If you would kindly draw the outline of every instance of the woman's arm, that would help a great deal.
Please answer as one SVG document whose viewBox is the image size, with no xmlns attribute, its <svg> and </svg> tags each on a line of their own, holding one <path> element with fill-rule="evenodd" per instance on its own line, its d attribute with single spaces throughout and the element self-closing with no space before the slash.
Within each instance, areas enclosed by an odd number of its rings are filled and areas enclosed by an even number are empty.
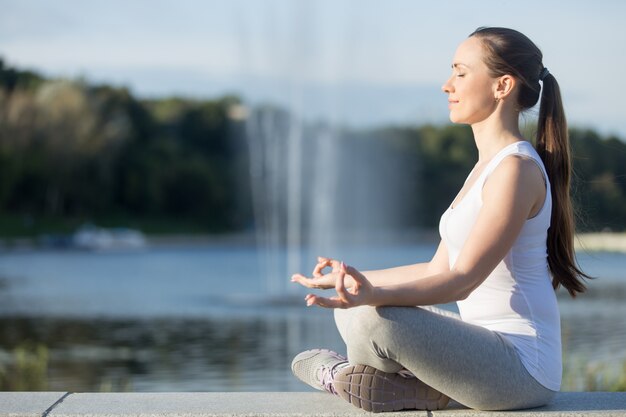
<svg viewBox="0 0 626 417">
<path fill-rule="evenodd" d="M 533 161 L 517 157 L 507 157 L 496 169 L 485 184 L 482 194 L 483 206 L 466 242 L 452 269 L 408 282 L 377 286 L 372 285 L 364 275 L 349 267 L 343 269 L 345 277 L 352 277 L 357 284 L 352 290 L 346 290 L 344 283 L 345 278 L 337 280 L 337 297 L 327 298 L 312 295 L 307 298 L 307 305 L 316 304 L 327 307 L 345 308 L 365 304 L 379 306 L 388 305 L 401 306 L 428 305 L 444 303 L 464 299 L 489 275 L 510 249 L 517 238 L 526 220 L 534 214 L 544 203 L 546 191 L 542 173 Z"/>
<path fill-rule="evenodd" d="M 431 261 L 427 262 L 379 270 L 361 272 L 372 285 L 377 287 L 382 286 L 396 285 L 421 279 L 441 272 L 449 271 L 448 254 L 445 242 L 441 241 L 436 252 Z"/>
<path fill-rule="evenodd" d="M 431 275 L 449 270 L 447 249 L 443 241 L 441 241 L 437 250 L 430 262 L 420 263 L 379 270 L 367 271 L 361 273 L 373 286 L 381 286 L 396 285 L 420 279 Z M 301 274 L 294 274 L 291 279 L 292 282 L 296 282 L 306 287 L 311 288 L 326 289 L 335 288 L 340 272 L 340 261 L 328 258 L 320 257 L 314 269 L 311 277 L 307 277 Z M 354 280 L 348 276 L 344 284 L 350 288 L 354 286 Z M 329 273 L 323 273 L 323 269 L 327 267 L 333 268 Z"/>
</svg>

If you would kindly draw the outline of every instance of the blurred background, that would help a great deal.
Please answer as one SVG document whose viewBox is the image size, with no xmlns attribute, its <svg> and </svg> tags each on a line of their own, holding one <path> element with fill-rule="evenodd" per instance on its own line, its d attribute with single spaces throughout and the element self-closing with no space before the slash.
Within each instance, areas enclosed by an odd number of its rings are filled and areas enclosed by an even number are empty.
<svg viewBox="0 0 626 417">
<path fill-rule="evenodd" d="M 427 261 L 436 250 L 438 218 L 450 203 L 477 158 L 470 128 L 448 123 L 447 98 L 441 92 L 457 45 L 478 26 L 508 26 L 524 32 L 544 51 L 544 63 L 560 82 L 569 122 L 576 174 L 572 189 L 579 218 L 578 259 L 584 271 L 598 278 L 589 284 L 589 292 L 575 301 L 559 290 L 565 360 L 563 390 L 626 390 L 626 278 L 626 115 L 621 101 L 619 69 L 626 64 L 624 53 L 626 4 L 615 0 L 595 2 L 487 1 L 475 2 L 316 0 L 149 1 L 0 0 L 0 390 L 103 391 L 300 391 L 309 389 L 290 375 L 290 358 L 305 348 L 324 347 L 346 352 L 328 311 L 303 306 L 305 291 L 288 284 L 291 273 L 312 271 L 317 255 L 337 257 L 363 270 Z M 529 139 L 534 133 L 536 109 L 523 116 L 523 127 Z"/>
</svg>

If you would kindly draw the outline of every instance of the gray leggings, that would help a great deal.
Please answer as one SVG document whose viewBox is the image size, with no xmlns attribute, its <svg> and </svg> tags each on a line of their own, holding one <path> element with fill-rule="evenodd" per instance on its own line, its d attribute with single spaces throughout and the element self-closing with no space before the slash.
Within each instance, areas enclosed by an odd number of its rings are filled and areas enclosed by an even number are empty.
<svg viewBox="0 0 626 417">
<path fill-rule="evenodd" d="M 335 318 L 337 327 L 347 347 L 348 358 L 351 363 L 368 365 L 383 371 L 393 373 L 406 368 L 423 382 L 467 407 L 483 410 L 506 410 L 536 407 L 547 404 L 556 393 L 541 385 L 528 373 L 518 356 L 513 345 L 498 333 L 463 322 L 456 314 L 430 307 L 376 307 L 362 306 L 345 310 L 335 309 Z"/>
</svg>

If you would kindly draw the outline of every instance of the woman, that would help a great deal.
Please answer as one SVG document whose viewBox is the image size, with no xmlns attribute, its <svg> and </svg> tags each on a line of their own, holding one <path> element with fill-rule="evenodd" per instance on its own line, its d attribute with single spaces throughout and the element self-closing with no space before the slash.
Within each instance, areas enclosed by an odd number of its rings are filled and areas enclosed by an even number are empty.
<svg viewBox="0 0 626 417">
<path fill-rule="evenodd" d="M 559 313 L 554 290 L 562 284 L 572 296 L 586 289 L 581 279 L 587 277 L 576 265 L 573 244 L 574 223 L 569 193 L 570 163 L 567 129 L 557 81 L 542 64 L 542 52 L 523 34 L 506 28 L 478 28 L 457 49 L 452 66 L 452 74 L 442 88 L 448 95 L 451 122 L 471 125 L 480 158 L 455 199 L 442 216 L 439 227 L 442 240 L 431 262 L 362 273 L 334 259 L 319 258 L 311 278 L 296 273 L 291 280 L 310 288 L 335 288 L 337 295 L 329 298 L 308 294 L 306 304 L 334 308 L 337 327 L 347 346 L 348 359 L 334 352 L 318 349 L 303 352 L 295 357 L 291 367 L 296 376 L 313 387 L 333 393 L 361 408 L 375 412 L 412 408 L 433 410 L 445 407 L 449 398 L 474 409 L 499 410 L 530 408 L 546 404 L 560 388 L 562 368 Z M 536 149 L 522 137 L 518 124 L 520 112 L 533 107 L 541 97 Z M 426 306 L 457 301 L 460 317 Z"/>
</svg>

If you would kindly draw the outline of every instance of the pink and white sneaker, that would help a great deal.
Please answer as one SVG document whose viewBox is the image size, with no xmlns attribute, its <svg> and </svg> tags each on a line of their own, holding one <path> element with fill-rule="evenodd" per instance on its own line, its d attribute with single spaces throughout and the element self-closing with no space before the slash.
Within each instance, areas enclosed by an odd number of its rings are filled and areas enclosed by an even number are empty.
<svg viewBox="0 0 626 417">
<path fill-rule="evenodd" d="M 348 365 L 340 368 L 333 376 L 333 387 L 337 395 L 357 407 L 372 412 L 397 411 L 406 409 L 429 410 L 437 410 L 445 408 L 449 401 L 449 397 L 422 382 L 406 369 L 396 373 L 387 373 L 366 365 Z"/>
<path fill-rule="evenodd" d="M 292 362 L 291 367 L 293 374 L 299 379 L 313 388 L 331 393 L 337 395 L 336 391 L 333 384 L 335 375 L 340 369 L 348 365 L 347 358 L 335 352 L 325 349 L 313 349 L 302 352 L 295 356 Z"/>
</svg>

